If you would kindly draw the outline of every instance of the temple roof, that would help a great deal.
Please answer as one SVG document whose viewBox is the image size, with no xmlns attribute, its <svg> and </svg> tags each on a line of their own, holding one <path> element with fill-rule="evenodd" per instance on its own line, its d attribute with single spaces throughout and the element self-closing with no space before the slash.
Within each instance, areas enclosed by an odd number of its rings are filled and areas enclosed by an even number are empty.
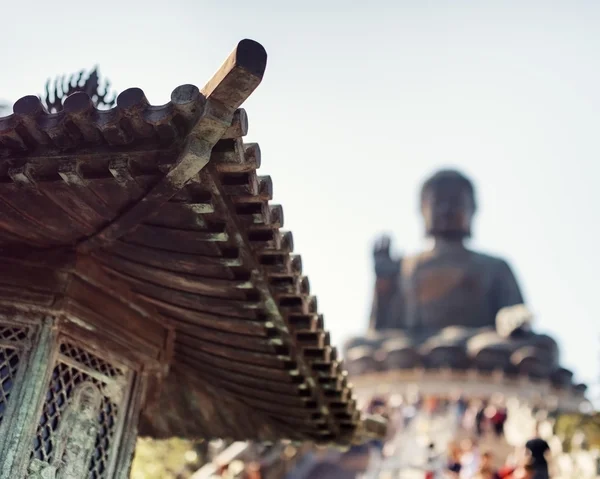
<svg viewBox="0 0 600 479">
<path fill-rule="evenodd" d="M 245 111 L 238 108 L 261 82 L 266 65 L 266 52 L 260 44 L 244 39 L 203 89 L 188 84 L 175 88 L 167 105 L 150 106 L 141 88 L 131 88 L 121 93 L 114 108 L 100 112 L 86 94 L 80 91 L 67 98 L 60 113 L 48 114 L 36 96 L 27 96 L 15 102 L 13 115 L 0 119 L 0 242 L 5 268 L 20 273 L 0 277 L 0 302 L 49 308 L 70 318 L 94 319 L 96 327 L 105 324 L 126 330 L 123 335 L 139 348 L 156 349 L 155 357 L 170 359 L 170 371 L 141 414 L 140 434 L 156 436 L 311 439 L 347 443 L 376 423 L 361 420 L 348 378 L 326 331 L 299 256 L 293 254 L 293 234 L 283 231 L 283 209 L 270 203 L 274 190 L 270 177 L 257 175 L 261 157 L 259 145 L 243 143 L 249 125 Z M 131 317 L 118 317 L 126 307 Z M 152 338 L 164 336 L 163 344 Z"/>
</svg>

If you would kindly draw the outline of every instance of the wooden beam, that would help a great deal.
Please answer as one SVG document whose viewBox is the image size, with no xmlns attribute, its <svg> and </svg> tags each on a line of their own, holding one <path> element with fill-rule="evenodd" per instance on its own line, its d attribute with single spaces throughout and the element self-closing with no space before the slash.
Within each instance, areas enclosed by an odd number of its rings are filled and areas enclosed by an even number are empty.
<svg viewBox="0 0 600 479">
<path fill-rule="evenodd" d="M 233 122 L 235 112 L 261 82 L 266 66 L 267 55 L 263 47 L 256 42 L 243 39 L 201 92 L 193 85 L 184 85 L 175 89 L 171 96 L 171 101 L 175 108 L 183 114 L 197 114 L 198 117 L 175 164 L 155 187 L 151 189 L 145 197 L 97 234 L 79 243 L 78 251 L 88 252 L 114 241 L 131 231 L 165 203 L 208 163 L 213 147 L 226 132 Z M 134 103 L 140 99 L 119 95 L 119 101 L 127 105 Z M 130 96 L 140 96 L 138 89 L 130 89 Z"/>
</svg>

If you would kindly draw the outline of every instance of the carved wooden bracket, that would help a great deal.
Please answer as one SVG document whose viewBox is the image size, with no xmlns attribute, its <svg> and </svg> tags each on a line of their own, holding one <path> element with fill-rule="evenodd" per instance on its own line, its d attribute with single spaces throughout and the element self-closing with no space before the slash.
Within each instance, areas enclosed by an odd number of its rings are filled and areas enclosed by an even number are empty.
<svg viewBox="0 0 600 479">
<path fill-rule="evenodd" d="M 174 90 L 171 100 L 175 108 L 199 115 L 188 137 L 186 143 L 175 164 L 155 187 L 131 208 L 97 234 L 81 242 L 78 246 L 78 251 L 87 252 L 91 251 L 116 240 L 130 231 L 151 215 L 174 195 L 193 177 L 208 164 L 213 147 L 223 136 L 231 125 L 236 110 L 260 84 L 266 67 L 266 51 L 259 43 L 249 40 L 242 40 L 201 92 L 195 86 L 185 85 Z M 142 91 L 138 89 L 129 89 L 119 95 L 116 105 L 128 108 L 137 104 L 141 105 L 146 101 Z"/>
</svg>

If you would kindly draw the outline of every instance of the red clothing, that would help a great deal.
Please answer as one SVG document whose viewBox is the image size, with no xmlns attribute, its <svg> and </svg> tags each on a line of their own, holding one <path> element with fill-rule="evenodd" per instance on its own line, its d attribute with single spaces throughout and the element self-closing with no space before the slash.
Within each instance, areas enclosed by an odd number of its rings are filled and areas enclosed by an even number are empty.
<svg viewBox="0 0 600 479">
<path fill-rule="evenodd" d="M 492 415 L 491 421 L 495 424 L 500 424 L 505 422 L 506 418 L 506 414 L 505 412 L 501 410 L 497 410 L 493 416 Z"/>
<path fill-rule="evenodd" d="M 503 466 L 505 467 L 500 468 L 496 474 L 497 478 L 500 479 L 511 479 L 513 476 L 514 471 L 515 473 L 516 468 L 511 466 Z"/>
</svg>

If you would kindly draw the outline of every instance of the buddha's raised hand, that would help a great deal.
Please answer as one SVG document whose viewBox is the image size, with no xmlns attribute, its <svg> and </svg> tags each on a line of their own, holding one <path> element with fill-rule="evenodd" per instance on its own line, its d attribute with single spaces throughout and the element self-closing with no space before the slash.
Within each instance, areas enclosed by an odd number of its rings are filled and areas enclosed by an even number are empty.
<svg viewBox="0 0 600 479">
<path fill-rule="evenodd" d="M 392 258 L 390 254 L 391 239 L 388 235 L 383 235 L 374 243 L 373 254 L 375 266 L 375 272 L 377 277 L 389 277 L 398 273 L 399 267 L 399 260 Z"/>
</svg>

